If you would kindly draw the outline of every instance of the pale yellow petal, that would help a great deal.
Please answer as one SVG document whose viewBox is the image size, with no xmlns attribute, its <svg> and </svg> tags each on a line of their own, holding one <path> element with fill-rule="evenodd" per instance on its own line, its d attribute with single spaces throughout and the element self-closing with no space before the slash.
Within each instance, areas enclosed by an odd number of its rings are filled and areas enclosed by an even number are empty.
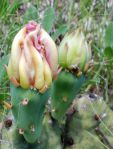
<svg viewBox="0 0 113 149">
<path fill-rule="evenodd" d="M 12 66 L 14 73 L 14 75 L 17 79 L 19 76 L 19 62 L 21 54 L 21 49 L 22 51 L 21 46 L 23 44 L 24 38 L 26 31 L 26 29 L 24 28 L 20 30 L 15 37 L 12 44 L 11 55 L 11 60 Z"/>
<path fill-rule="evenodd" d="M 34 82 L 35 80 L 34 87 L 36 87 L 37 89 L 41 89 L 43 87 L 44 83 L 44 66 L 41 55 L 40 54 L 32 45 L 30 49 L 31 53 L 34 66 L 35 73 L 35 77 Z"/>
<path fill-rule="evenodd" d="M 32 40 L 36 40 L 37 38 L 38 28 L 35 29 L 35 30 L 31 32 L 25 37 L 24 42 L 24 47 L 25 45 L 24 51 L 26 59 L 30 66 L 31 64 L 32 66 L 32 60 L 31 51 L 29 50 L 32 44 L 33 44 Z"/>
<path fill-rule="evenodd" d="M 30 86 L 29 78 L 29 74 L 27 72 L 27 68 L 26 70 L 27 64 L 25 60 L 25 58 L 23 53 L 23 51 L 20 59 L 19 68 L 19 69 L 20 83 L 21 87 L 25 88 L 29 88 Z"/>
<path fill-rule="evenodd" d="M 8 75 L 9 78 L 13 76 L 14 76 L 13 69 L 12 68 L 11 59 L 10 59 L 7 67 L 6 68 Z"/>
<path fill-rule="evenodd" d="M 50 86 L 50 85 L 52 82 L 52 75 L 50 67 L 47 62 L 46 59 L 43 60 L 44 64 L 44 75 L 45 85 Z"/>
</svg>

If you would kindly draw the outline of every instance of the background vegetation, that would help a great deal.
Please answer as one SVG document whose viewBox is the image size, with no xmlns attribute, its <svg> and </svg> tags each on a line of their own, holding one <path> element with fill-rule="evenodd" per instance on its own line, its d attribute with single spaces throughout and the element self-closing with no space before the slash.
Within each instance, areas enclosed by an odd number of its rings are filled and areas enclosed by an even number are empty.
<svg viewBox="0 0 113 149">
<path fill-rule="evenodd" d="M 8 113 L 7 105 L 10 101 L 9 83 L 4 66 L 4 64 L 7 64 L 8 59 L 12 41 L 15 35 L 22 26 L 30 20 L 34 20 L 42 25 L 50 34 L 55 41 L 57 45 L 58 45 L 67 31 L 75 30 L 78 26 L 82 29 L 85 34 L 87 39 L 91 46 L 92 54 L 92 66 L 87 75 L 88 76 L 88 80 L 82 88 L 81 93 L 96 94 L 102 97 L 111 109 L 113 109 L 113 100 L 112 102 L 113 94 L 113 36 L 113 1 L 111 0 L 31 0 L 33 1 L 27 0 L 0 0 L 0 124 L 1 128 L 5 121 L 8 117 L 7 113 Z M 3 141 L 2 138 L 0 141 Z"/>
</svg>

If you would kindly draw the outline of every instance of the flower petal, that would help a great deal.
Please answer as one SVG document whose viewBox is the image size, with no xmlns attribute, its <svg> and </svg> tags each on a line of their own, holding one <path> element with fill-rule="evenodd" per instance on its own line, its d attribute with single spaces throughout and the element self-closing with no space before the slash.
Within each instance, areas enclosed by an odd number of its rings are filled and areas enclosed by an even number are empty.
<svg viewBox="0 0 113 149">
<path fill-rule="evenodd" d="M 44 66 L 41 56 L 37 50 L 31 45 L 30 49 L 31 53 L 34 66 L 35 74 L 34 83 L 35 81 L 34 86 L 35 87 L 38 89 L 41 89 L 43 87 L 44 83 Z"/>
<path fill-rule="evenodd" d="M 45 30 L 41 29 L 40 33 L 41 39 L 40 39 L 42 44 L 43 44 L 45 49 L 46 55 L 46 59 L 48 63 L 49 64 L 51 69 L 53 73 L 53 75 L 56 73 L 58 65 L 58 54 L 56 46 L 54 42 L 47 32 Z"/>
<path fill-rule="evenodd" d="M 30 87 L 29 76 L 26 69 L 27 65 L 26 61 L 25 60 L 24 54 L 23 51 L 20 59 L 19 68 L 20 84 L 23 88 L 29 88 Z"/>
<path fill-rule="evenodd" d="M 15 37 L 12 44 L 11 55 L 11 59 L 12 67 L 15 78 L 19 78 L 19 63 L 22 49 L 21 48 L 21 44 L 24 44 L 22 43 L 24 39 L 24 37 L 26 30 L 24 27 L 23 29 L 21 29 Z"/>
<path fill-rule="evenodd" d="M 44 75 L 45 85 L 49 86 L 52 82 L 52 75 L 51 70 L 46 60 L 46 59 L 43 60 L 44 64 Z"/>
</svg>

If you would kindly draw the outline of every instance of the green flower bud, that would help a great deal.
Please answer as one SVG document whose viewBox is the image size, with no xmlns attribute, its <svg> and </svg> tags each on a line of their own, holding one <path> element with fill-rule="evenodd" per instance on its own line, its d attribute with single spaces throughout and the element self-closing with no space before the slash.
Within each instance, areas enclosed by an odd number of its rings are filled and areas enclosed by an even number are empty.
<svg viewBox="0 0 113 149">
<path fill-rule="evenodd" d="M 12 82 L 14 85 L 19 86 L 26 89 L 30 88 L 30 87 L 38 89 L 41 92 L 43 92 L 51 85 L 53 77 L 56 75 L 57 71 L 58 59 L 58 55 L 56 46 L 54 42 L 47 32 L 43 29 L 40 25 L 33 21 L 31 21 L 20 30 L 15 37 L 13 41 L 11 50 L 11 54 L 8 66 L 7 67 L 7 71 L 9 78 Z"/>
<path fill-rule="evenodd" d="M 60 66 L 62 66 L 64 68 L 69 69 L 78 68 L 82 71 L 83 71 L 86 65 L 89 61 L 91 58 L 91 50 L 88 44 L 85 40 L 84 34 L 78 29 L 77 31 L 70 34 L 67 34 L 62 41 L 59 47 L 59 62 Z"/>
</svg>

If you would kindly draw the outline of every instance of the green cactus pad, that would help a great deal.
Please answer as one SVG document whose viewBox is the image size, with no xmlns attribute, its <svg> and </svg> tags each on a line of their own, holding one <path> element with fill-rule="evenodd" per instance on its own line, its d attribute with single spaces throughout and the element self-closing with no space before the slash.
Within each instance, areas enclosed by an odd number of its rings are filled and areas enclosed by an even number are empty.
<svg viewBox="0 0 113 149">
<path fill-rule="evenodd" d="M 18 131 L 15 129 L 14 128 L 12 135 L 12 139 L 13 149 L 29 149 L 31 147 L 33 148 L 31 149 L 35 149 L 31 146 L 33 146 L 34 144 L 33 145 L 28 143 L 27 141 L 26 143 L 26 141 L 22 135 L 18 134 Z M 39 149 L 39 144 L 38 143 L 36 144 L 35 142 L 35 147 L 37 146 L 37 149 Z"/>
<path fill-rule="evenodd" d="M 75 105 L 75 110 L 76 108 L 78 112 L 78 116 L 75 118 L 79 117 L 77 118 L 81 120 L 82 127 L 85 129 L 89 130 L 95 128 L 98 124 L 99 122 L 100 124 L 100 119 L 99 119 L 100 117 L 104 112 L 107 108 L 107 106 L 103 99 L 102 98 L 98 96 L 94 98 L 90 98 L 89 95 L 83 95 L 82 97 L 75 100 L 76 104 Z"/>
<path fill-rule="evenodd" d="M 103 117 L 100 124 L 98 128 L 99 128 L 99 132 L 100 131 L 102 136 L 104 136 L 103 140 L 105 141 L 103 142 L 109 146 L 111 146 L 112 149 L 113 147 L 113 112 L 109 107 L 108 105 L 105 111 L 104 109 L 103 116 Z M 106 141 L 107 139 L 107 143 Z"/>
<path fill-rule="evenodd" d="M 105 146 L 99 139 L 96 135 L 87 131 L 83 130 L 81 134 L 77 137 L 76 138 L 75 140 L 74 138 L 75 146 L 74 144 L 72 148 L 70 146 L 70 149 L 101 149 L 105 149 Z M 75 134 L 74 136 L 76 136 Z"/>
<path fill-rule="evenodd" d="M 71 129 L 73 134 L 74 130 L 76 134 L 79 129 L 91 130 L 95 128 L 100 125 L 101 122 L 105 119 L 106 119 L 106 116 L 104 117 L 105 112 L 110 110 L 106 103 L 105 102 L 102 98 L 103 97 L 96 96 L 98 97 L 92 98 L 88 96 L 90 95 L 85 94 L 83 95 L 81 96 L 83 97 L 77 98 L 75 101 L 74 99 L 73 106 L 71 106 L 79 112 L 75 112 L 72 119 L 70 127 L 71 127 L 70 132 L 71 134 Z M 108 117 L 110 118 L 109 115 Z"/>
<path fill-rule="evenodd" d="M 60 138 L 61 132 L 59 128 L 58 128 L 56 124 L 52 124 L 54 123 L 52 122 L 50 117 L 48 116 L 50 115 L 45 114 L 42 124 L 42 127 L 41 136 L 39 137 L 37 142 L 33 143 L 32 144 L 27 142 L 24 137 L 24 136 L 19 134 L 17 129 L 14 123 L 9 130 L 8 128 L 8 131 L 5 127 L 2 131 L 2 139 L 6 141 L 6 143 L 2 142 L 1 143 L 0 149 L 62 149 L 61 141 Z"/>
<path fill-rule="evenodd" d="M 23 89 L 19 87 L 18 88 L 11 84 L 11 94 L 12 110 L 16 123 L 16 125 L 19 132 L 20 128 L 23 132 L 21 132 L 24 137 L 25 137 L 26 141 L 30 143 L 34 143 L 38 138 L 39 137 L 41 132 L 42 122 L 44 114 L 45 106 L 47 101 L 49 97 L 49 90 L 43 94 L 41 94 L 36 91 L 30 89 L 28 90 Z M 27 99 L 28 101 L 28 103 L 23 105 L 23 100 L 24 100 Z"/>
<path fill-rule="evenodd" d="M 62 119 L 73 100 L 76 95 L 80 89 L 85 80 L 85 76 L 84 74 L 79 77 L 77 77 L 72 74 L 68 72 L 61 72 L 58 76 L 56 80 L 54 82 L 52 88 L 52 115 L 55 119 L 59 120 Z"/>
<path fill-rule="evenodd" d="M 106 148 L 107 149 L 111 146 L 113 147 L 113 132 L 112 125 L 113 117 L 112 119 L 113 113 L 113 112 L 105 102 L 102 97 L 98 96 L 93 97 L 93 98 L 88 95 L 85 94 L 81 96 L 83 97 L 78 98 L 75 100 L 74 100 L 72 108 L 76 109 L 77 112 L 74 113 L 69 124 L 69 131 L 67 136 L 72 138 L 74 142 L 74 145 L 76 149 L 91 149 L 95 148 L 102 149 Z M 71 148 L 72 147 L 68 148 L 71 149 Z M 106 140 L 107 138 L 107 142 Z"/>
<path fill-rule="evenodd" d="M 62 149 L 61 141 L 60 140 L 60 136 L 61 138 L 60 133 L 61 133 L 58 127 L 54 125 L 49 116 L 50 115 L 46 115 L 44 118 L 43 125 L 42 135 L 41 136 L 39 140 L 40 140 L 40 148 L 43 149 Z"/>
</svg>

